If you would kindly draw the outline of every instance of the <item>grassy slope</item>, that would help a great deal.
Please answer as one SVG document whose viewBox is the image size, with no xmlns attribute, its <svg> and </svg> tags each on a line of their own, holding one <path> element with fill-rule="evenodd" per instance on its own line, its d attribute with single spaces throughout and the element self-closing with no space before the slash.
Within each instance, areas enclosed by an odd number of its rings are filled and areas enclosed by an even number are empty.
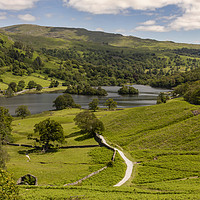
<svg viewBox="0 0 200 200">
<path fill-rule="evenodd" d="M 110 150 L 98 147 L 94 148 L 74 149 L 62 149 L 55 152 L 51 152 L 43 155 L 41 152 L 30 148 L 22 147 L 5 146 L 10 156 L 10 160 L 7 164 L 8 171 L 14 173 L 14 179 L 16 180 L 23 175 L 30 173 L 38 177 L 38 181 L 39 185 L 62 185 L 73 182 L 103 167 L 111 160 L 113 152 Z M 61 123 L 64 129 L 65 138 L 66 142 L 62 145 L 87 145 L 98 144 L 93 138 L 88 138 L 81 134 L 75 125 L 73 120 L 75 116 L 81 110 L 77 109 L 67 109 L 60 111 L 44 112 L 44 113 L 31 116 L 25 119 L 15 118 L 12 124 L 13 129 L 12 133 L 15 143 L 24 144 L 35 144 L 34 140 L 27 140 L 27 135 L 32 133 L 34 137 L 38 137 L 34 133 L 33 129 L 35 124 L 47 118 L 50 118 Z M 125 172 L 125 168 L 122 160 L 118 158 L 118 161 L 113 172 L 109 168 L 107 171 L 103 172 L 104 180 L 111 174 L 111 178 L 106 185 L 115 185 L 122 177 Z M 102 180 L 99 176 L 93 178 L 95 185 L 100 185 Z M 28 151 L 31 161 L 27 162 L 25 155 Z M 115 175 L 119 178 L 114 179 Z M 96 158 L 99 162 L 95 162 Z M 104 157 L 104 160 L 100 159 Z M 87 181 L 85 184 L 88 185 Z"/>
<path fill-rule="evenodd" d="M 104 136 L 112 143 L 121 145 L 129 155 L 129 158 L 138 162 L 135 166 L 132 181 L 129 182 L 129 187 L 116 188 L 110 187 L 115 181 L 111 178 L 117 176 L 119 178 L 124 173 L 118 167 L 124 168 L 123 162 L 116 162 L 117 166 L 113 173 L 109 169 L 85 182 L 82 187 L 67 187 L 67 189 L 60 187 L 54 188 L 34 187 L 34 189 L 26 190 L 30 187 L 21 187 L 21 194 L 26 199 L 49 199 L 47 198 L 60 199 L 69 198 L 73 196 L 78 199 L 84 198 L 91 199 L 104 199 L 106 194 L 106 199 L 199 199 L 200 170 L 199 135 L 199 119 L 200 115 L 194 117 L 191 111 L 200 109 L 200 107 L 189 104 L 179 99 L 169 101 L 167 104 L 121 110 L 119 111 L 100 111 L 95 114 L 104 122 L 106 129 Z M 48 117 L 55 119 L 61 122 L 64 128 L 67 141 L 69 145 L 80 144 L 95 144 L 91 139 L 76 139 L 81 137 L 74 126 L 73 117 L 80 111 L 77 109 L 66 110 L 54 112 L 48 112 L 22 120 L 18 119 L 13 122 L 13 133 L 17 142 L 26 142 L 26 135 L 33 132 L 33 125 L 38 122 Z M 106 157 L 110 154 L 100 149 L 96 148 L 87 153 L 84 151 L 72 158 L 75 152 L 70 155 L 66 150 L 62 150 L 67 157 L 71 158 L 70 161 L 66 158 L 61 158 L 61 152 L 54 153 L 50 156 L 58 156 L 55 160 L 55 165 L 51 166 L 48 171 L 49 175 L 51 170 L 56 174 L 59 170 L 55 170 L 57 166 L 61 164 L 61 172 L 69 169 L 63 163 L 71 162 L 75 171 L 70 172 L 69 178 L 65 178 L 55 179 L 53 183 L 63 184 L 64 180 L 73 180 L 83 174 L 100 168 L 102 165 L 101 161 L 106 162 L 102 157 Z M 17 156 L 22 163 L 22 166 L 27 164 L 25 156 L 11 150 L 10 151 L 16 158 L 13 162 L 8 163 L 8 169 L 15 171 L 16 168 Z M 81 165 L 76 163 L 75 159 L 80 157 L 88 162 L 87 168 L 82 167 L 78 174 L 74 174 Z M 33 160 L 38 158 L 34 166 L 38 165 L 43 155 L 47 166 L 50 159 L 44 155 L 32 154 Z M 101 155 L 95 162 L 94 157 L 100 151 Z M 49 177 L 48 175 L 42 178 L 44 184 Z M 107 187 L 98 187 L 106 183 Z M 54 170 L 51 169 L 55 166 Z M 61 162 L 57 161 L 61 159 Z"/>
<path fill-rule="evenodd" d="M 158 49 L 156 48 L 164 49 L 184 48 L 200 48 L 200 45 L 185 44 L 181 44 L 168 41 L 166 42 L 159 41 L 147 39 L 141 39 L 136 37 L 130 36 L 126 37 L 119 34 L 113 34 L 95 31 L 89 31 L 85 29 L 66 28 L 52 27 L 48 27 L 26 24 L 22 25 L 16 25 L 3 28 L 1 31 L 8 31 L 12 35 L 18 39 L 23 37 L 23 40 L 30 41 L 30 36 L 33 37 L 31 43 L 32 46 L 40 46 L 42 41 L 44 47 L 50 46 L 55 47 L 57 42 L 61 44 L 56 46 L 63 46 L 69 45 L 70 41 L 88 41 L 98 43 L 107 43 L 110 45 L 120 47 L 143 48 Z M 14 33 L 17 33 L 18 36 L 15 36 Z"/>
<path fill-rule="evenodd" d="M 200 183 L 200 154 L 199 150 L 200 119 L 200 115 L 196 116 L 192 114 L 192 110 L 200 110 L 200 106 L 195 106 L 178 99 L 176 100 L 172 100 L 165 104 L 139 108 L 129 109 L 123 111 L 119 111 L 114 114 L 110 113 L 101 119 L 105 122 L 106 129 L 105 136 L 115 144 L 121 145 L 123 148 L 131 154 L 133 160 L 135 160 L 139 163 L 135 165 L 134 178 L 131 185 L 138 188 L 148 190 L 156 190 L 160 192 L 167 191 L 178 193 L 187 193 L 189 199 L 189 194 L 198 193 L 197 185 Z"/>
</svg>

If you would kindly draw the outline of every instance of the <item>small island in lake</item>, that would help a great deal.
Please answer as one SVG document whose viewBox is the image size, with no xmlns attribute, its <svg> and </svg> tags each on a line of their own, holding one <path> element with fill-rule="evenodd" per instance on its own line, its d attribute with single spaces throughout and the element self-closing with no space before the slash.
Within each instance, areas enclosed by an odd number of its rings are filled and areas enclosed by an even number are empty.
<svg viewBox="0 0 200 200">
<path fill-rule="evenodd" d="M 107 94 L 106 90 L 102 89 L 101 87 L 95 88 L 88 85 L 82 86 L 84 85 L 78 85 L 74 86 L 68 86 L 68 87 L 65 91 L 65 93 L 73 94 L 88 95 L 106 96 Z"/>
<path fill-rule="evenodd" d="M 132 95 L 139 94 L 139 93 L 138 89 L 133 88 L 135 87 L 128 86 L 130 87 L 126 86 L 124 86 L 118 90 L 118 94 L 124 95 L 122 94 L 128 94 Z"/>
</svg>

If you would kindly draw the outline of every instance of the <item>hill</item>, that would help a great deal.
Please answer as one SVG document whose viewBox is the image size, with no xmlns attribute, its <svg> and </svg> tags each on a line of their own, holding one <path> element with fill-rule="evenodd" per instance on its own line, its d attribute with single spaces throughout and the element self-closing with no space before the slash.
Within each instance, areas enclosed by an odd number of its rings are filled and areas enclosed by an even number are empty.
<svg viewBox="0 0 200 200">
<path fill-rule="evenodd" d="M 185 81 L 184 76 L 184 72 L 189 72 L 200 68 L 200 60 L 198 50 L 200 45 L 178 44 L 171 42 L 162 42 L 153 40 L 136 38 L 131 36 L 127 37 L 119 34 L 113 34 L 101 32 L 90 31 L 82 29 L 55 27 L 46 27 L 26 24 L 28 25 L 18 25 L 2 28 L 1 29 L 2 34 L 6 35 L 14 44 L 19 43 L 16 47 L 25 46 L 34 51 L 33 56 L 35 59 L 38 55 L 44 64 L 40 67 L 36 69 L 27 62 L 23 65 L 17 65 L 21 72 L 28 66 L 29 76 L 32 70 L 35 73 L 43 74 L 43 76 L 62 80 L 66 86 L 72 84 L 88 84 L 93 86 L 106 85 L 119 85 L 127 83 L 151 84 L 155 86 L 168 87 L 173 87 Z M 4 68 L 13 72 L 12 62 L 3 64 Z M 200 77 L 194 78 L 189 73 L 190 81 L 196 81 Z M 165 80 L 165 82 L 160 84 L 158 79 Z M 7 47 L 7 52 L 9 52 L 11 47 Z M 13 58 L 19 62 L 19 58 L 15 57 Z M 14 75 L 19 76 L 20 74 L 14 72 Z M 21 53 L 21 50 L 16 50 Z M 28 75 L 27 73 L 22 75 Z"/>
<path fill-rule="evenodd" d="M 89 31 L 85 29 L 81 28 L 74 28 L 56 27 L 52 27 L 42 26 L 27 24 L 24 24 L 20 25 L 16 25 L 2 28 L 4 30 L 11 33 L 16 33 L 19 37 L 19 35 L 39 37 L 58 38 L 71 41 L 74 40 L 79 41 L 92 42 L 104 44 L 120 47 L 143 48 L 147 48 L 154 49 L 158 48 L 162 49 L 170 49 L 181 48 L 185 47 L 186 48 L 190 48 L 199 49 L 200 45 L 185 44 L 181 44 L 168 41 L 158 41 L 150 39 L 142 39 L 137 37 L 131 36 L 124 36 L 120 34 L 104 33 L 106 32 L 96 31 Z"/>
<path fill-rule="evenodd" d="M 124 164 L 119 160 L 114 163 L 114 167 L 103 173 L 95 176 L 79 186 L 61 187 L 66 181 L 75 180 L 82 176 L 99 168 L 108 160 L 112 153 L 107 150 L 99 149 L 99 147 L 82 149 L 64 149 L 44 155 L 39 152 L 28 150 L 32 161 L 27 163 L 24 155 L 28 148 L 23 147 L 16 147 L 6 146 L 11 158 L 7 165 L 8 170 L 15 172 L 15 179 L 24 173 L 24 171 L 36 174 L 41 185 L 36 187 L 28 186 L 23 186 L 19 188 L 24 199 L 37 199 L 42 197 L 44 199 L 63 199 L 75 197 L 81 199 L 83 196 L 88 199 L 104 199 L 106 194 L 107 199 L 145 199 L 199 199 L 200 153 L 199 154 L 200 106 L 192 105 L 180 99 L 173 99 L 164 104 L 159 105 L 135 108 L 113 111 L 99 111 L 95 113 L 104 123 L 106 131 L 103 134 L 112 145 L 121 146 L 128 156 L 134 163 L 134 171 L 131 179 L 122 188 L 112 188 L 117 178 L 121 177 L 124 172 Z M 33 132 L 34 124 L 48 117 L 59 121 L 63 126 L 68 145 L 97 144 L 92 138 L 84 138 L 78 130 L 73 121 L 74 116 L 81 111 L 76 109 L 67 109 L 62 111 L 46 112 L 38 115 L 34 115 L 24 119 L 15 118 L 13 125 L 13 134 L 15 142 L 32 144 L 34 141 L 27 140 L 26 136 Z M 45 186 L 49 183 L 61 186 Z M 44 167 L 48 165 L 48 170 Z M 63 174 L 59 173 L 61 170 Z"/>
</svg>

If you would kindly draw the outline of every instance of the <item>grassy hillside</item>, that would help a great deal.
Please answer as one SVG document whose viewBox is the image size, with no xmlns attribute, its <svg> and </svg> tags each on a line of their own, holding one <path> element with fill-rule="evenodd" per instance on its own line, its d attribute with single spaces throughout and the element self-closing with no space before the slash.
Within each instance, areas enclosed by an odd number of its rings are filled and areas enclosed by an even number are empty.
<svg viewBox="0 0 200 200">
<path fill-rule="evenodd" d="M 22 176 L 28 173 L 35 175 L 38 179 L 38 185 L 52 185 L 61 186 L 65 184 L 74 182 L 107 165 L 107 163 L 112 159 L 113 151 L 101 147 L 86 148 L 56 149 L 58 150 L 51 151 L 45 154 L 41 153 L 41 150 L 19 146 L 11 146 L 7 145 L 6 149 L 10 156 L 10 159 L 7 164 L 7 170 L 13 173 L 15 181 L 16 181 Z M 39 136 L 34 133 L 34 125 L 48 118 L 55 120 L 61 123 L 64 130 L 65 141 L 61 146 L 88 145 L 95 145 L 99 144 L 92 138 L 89 138 L 81 133 L 75 124 L 73 120 L 75 116 L 81 110 L 77 109 L 65 109 L 67 110 L 46 112 L 41 114 L 33 115 L 25 119 L 15 118 L 12 124 L 12 132 L 14 143 L 23 144 L 29 144 L 36 145 L 35 140 L 28 140 L 27 136 L 32 133 L 34 138 Z M 89 185 L 98 186 L 103 184 L 105 186 L 112 186 L 121 180 L 125 172 L 125 166 L 121 158 L 117 154 L 116 162 L 113 168 L 109 168 L 100 174 L 88 181 L 84 181 L 83 185 Z M 28 163 L 25 154 L 28 153 L 31 159 Z M 108 180 L 108 175 L 110 176 Z"/>
<path fill-rule="evenodd" d="M 18 25 L 7 27 L 0 29 L 1 32 L 14 41 L 11 47 L 4 47 L 4 52 L 1 57 L 0 66 L 2 70 L 2 74 L 7 71 L 12 72 L 15 76 L 28 75 L 32 73 L 39 73 L 52 78 L 60 79 L 67 85 L 79 84 L 83 85 L 88 84 L 93 86 L 106 85 L 119 85 L 127 83 L 150 84 L 161 87 L 174 87 L 184 82 L 191 81 L 195 81 L 200 79 L 199 74 L 195 72 L 199 69 L 200 65 L 199 45 L 181 44 L 170 42 L 163 42 L 147 39 L 142 39 L 130 36 L 128 37 L 117 34 L 113 34 L 101 32 L 90 31 L 83 29 L 56 27 L 47 27 L 46 26 L 28 25 Z M 41 58 L 40 66 L 36 65 L 38 64 L 37 56 Z M 196 74 L 195 77 L 192 73 Z"/>
<path fill-rule="evenodd" d="M 200 115 L 194 115 L 192 111 L 200 111 L 200 106 L 194 106 L 180 99 L 174 99 L 165 104 L 124 110 L 115 112 L 115 114 L 109 113 L 102 117 L 106 127 L 105 136 L 113 145 L 119 145 L 131 155 L 132 160 L 136 161 L 131 187 L 134 187 L 151 191 L 157 190 L 157 191 L 161 192 L 165 191 L 177 193 L 188 193 L 185 198 L 189 198 L 189 194 L 198 192 L 198 188 L 200 181 L 199 177 L 200 175 L 200 153 L 199 149 L 200 121 Z M 168 197 L 173 199 L 172 196 Z"/>
<path fill-rule="evenodd" d="M 200 115 L 193 115 L 194 111 L 200 110 L 200 106 L 192 105 L 180 99 L 174 99 L 165 104 L 114 111 L 99 111 L 95 113 L 99 119 L 103 121 L 106 129 L 103 135 L 112 145 L 121 146 L 131 160 L 134 161 L 134 171 L 130 180 L 122 188 L 113 188 L 112 186 L 122 178 L 125 170 L 124 164 L 118 154 L 113 168 L 109 168 L 97 175 L 85 181 L 78 187 L 31 187 L 25 186 L 20 188 L 21 197 L 25 199 L 47 199 L 51 198 L 56 199 L 75 198 L 100 199 L 104 199 L 106 194 L 106 199 L 139 199 L 199 199 L 200 169 L 199 135 L 200 127 Z M 8 171 L 14 172 L 15 181 L 25 173 L 32 173 L 38 177 L 40 185 L 46 185 L 50 184 L 60 186 L 66 183 L 74 181 L 100 168 L 106 164 L 112 155 L 112 152 L 106 149 L 99 148 L 75 149 L 65 149 L 45 154 L 22 147 L 16 147 L 6 146 L 10 156 L 10 160 L 7 165 Z M 34 144 L 32 140 L 27 140 L 27 135 L 33 132 L 34 124 L 49 117 L 60 122 L 64 129 L 67 145 L 73 145 L 96 144 L 95 140 L 81 136 L 79 130 L 75 125 L 73 119 L 76 113 L 81 111 L 77 109 L 66 109 L 66 110 L 51 112 L 46 112 L 23 119 L 16 118 L 12 124 L 13 130 L 12 132 L 15 142 L 19 143 Z M 27 162 L 25 154 L 28 150 L 31 161 Z"/>
<path fill-rule="evenodd" d="M 154 49 L 158 48 L 165 49 L 188 48 L 192 48 L 199 49 L 200 45 L 184 44 L 180 44 L 168 41 L 166 42 L 159 41 L 148 39 L 141 39 L 137 37 L 129 36 L 124 36 L 120 34 L 115 34 L 96 31 L 89 31 L 85 29 L 77 28 L 54 27 L 39 26 L 35 25 L 27 24 L 24 24 L 20 25 L 16 25 L 2 28 L 4 30 L 11 33 L 17 33 L 18 37 L 20 35 L 30 35 L 35 37 L 39 37 L 58 38 L 70 41 L 76 40 L 79 41 L 83 41 L 99 43 L 112 45 L 113 46 L 121 47 L 142 48 L 147 48 Z"/>
</svg>

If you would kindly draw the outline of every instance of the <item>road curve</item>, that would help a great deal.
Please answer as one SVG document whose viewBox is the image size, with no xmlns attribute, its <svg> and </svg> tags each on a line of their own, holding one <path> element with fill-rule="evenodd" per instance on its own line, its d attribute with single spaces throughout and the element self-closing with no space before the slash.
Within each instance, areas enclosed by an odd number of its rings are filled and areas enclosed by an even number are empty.
<svg viewBox="0 0 200 200">
<path fill-rule="evenodd" d="M 107 143 L 103 136 L 101 135 L 99 135 L 100 138 L 105 145 L 110 147 L 119 152 L 120 155 L 125 162 L 127 166 L 127 167 L 124 178 L 121 181 L 114 185 L 115 186 L 120 186 L 124 184 L 124 183 L 128 181 L 131 176 L 133 168 L 133 162 L 128 159 L 124 154 L 123 152 L 118 149 L 113 147 L 108 144 Z"/>
</svg>

